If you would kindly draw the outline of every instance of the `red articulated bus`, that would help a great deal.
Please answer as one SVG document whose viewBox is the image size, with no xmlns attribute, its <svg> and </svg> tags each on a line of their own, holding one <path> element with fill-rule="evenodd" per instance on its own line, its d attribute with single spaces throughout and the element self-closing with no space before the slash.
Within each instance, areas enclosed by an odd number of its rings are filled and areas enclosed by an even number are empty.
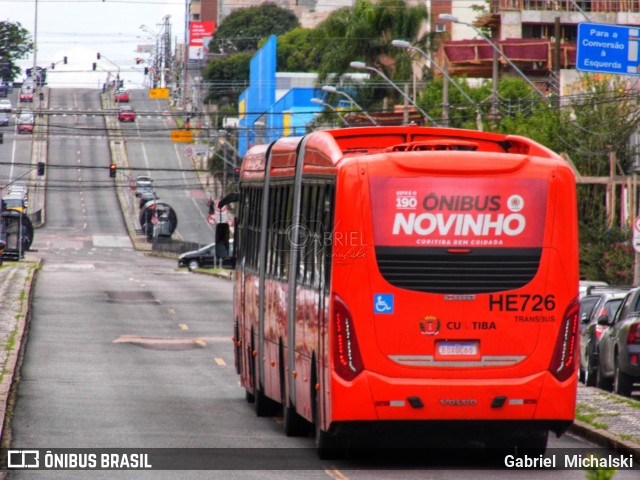
<svg viewBox="0 0 640 480">
<path fill-rule="evenodd" d="M 549 430 L 561 435 L 574 421 L 577 382 L 576 365 L 579 279 L 576 193 L 574 172 L 561 157 L 532 140 L 518 136 L 454 129 L 407 126 L 356 128 L 321 131 L 250 148 L 241 164 L 239 193 L 229 200 L 238 202 L 235 236 L 234 340 L 237 370 L 247 397 L 260 417 L 282 413 L 285 433 L 290 436 L 314 434 L 319 455 L 327 456 L 361 444 L 385 446 L 393 434 L 416 443 L 445 434 L 515 451 L 545 452 Z"/>
</svg>

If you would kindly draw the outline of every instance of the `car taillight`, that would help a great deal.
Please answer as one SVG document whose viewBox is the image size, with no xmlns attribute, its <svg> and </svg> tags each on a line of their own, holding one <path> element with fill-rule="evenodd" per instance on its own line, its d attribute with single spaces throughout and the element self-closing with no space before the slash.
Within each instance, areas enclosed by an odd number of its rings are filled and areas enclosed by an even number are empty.
<svg viewBox="0 0 640 480">
<path fill-rule="evenodd" d="M 632 325 L 628 332 L 627 343 L 630 344 L 640 344 L 640 323 L 635 323 L 637 324 Z"/>
<path fill-rule="evenodd" d="M 338 296 L 334 296 L 333 303 L 333 334 L 332 339 L 334 366 L 336 373 L 345 380 L 350 381 L 363 371 L 364 367 L 359 349 L 354 326 L 350 311 L 344 302 Z"/>
<path fill-rule="evenodd" d="M 576 365 L 577 336 L 579 320 L 579 304 L 576 298 L 569 306 L 565 312 L 556 343 L 552 359 L 548 370 L 560 381 L 564 381 L 570 378 L 574 374 Z"/>
<path fill-rule="evenodd" d="M 596 325 L 595 328 L 595 336 L 598 341 L 606 329 L 609 327 L 601 325 Z"/>
</svg>

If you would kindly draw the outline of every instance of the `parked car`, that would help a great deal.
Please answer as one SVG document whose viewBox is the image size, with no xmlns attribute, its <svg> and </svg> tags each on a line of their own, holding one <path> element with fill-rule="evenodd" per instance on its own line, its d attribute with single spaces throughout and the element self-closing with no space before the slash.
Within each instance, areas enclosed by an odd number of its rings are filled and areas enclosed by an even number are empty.
<svg viewBox="0 0 640 480">
<path fill-rule="evenodd" d="M 579 293 L 580 297 L 587 295 L 589 290 L 594 287 L 605 287 L 609 284 L 603 281 L 579 280 Z"/>
<path fill-rule="evenodd" d="M 216 253 L 216 242 L 207 245 L 197 250 L 186 252 L 180 255 L 178 259 L 178 267 L 186 267 L 192 270 L 198 268 L 210 268 L 219 265 L 222 260 L 230 256 L 230 251 L 233 247 L 233 240 L 230 240 L 228 248 L 220 244 L 218 247 L 218 251 Z"/>
<path fill-rule="evenodd" d="M 1 100 L 0 98 L 0 112 L 4 112 L 8 113 L 12 111 L 12 104 L 10 100 L 6 98 L 2 98 Z"/>
<path fill-rule="evenodd" d="M 9 117 L 7 113 L 5 112 L 0 112 L 0 126 L 8 126 L 9 124 Z"/>
<path fill-rule="evenodd" d="M 579 378 L 588 386 L 595 386 L 598 366 L 598 344 L 602 335 L 607 328 L 603 323 L 608 323 L 613 319 L 616 312 L 626 295 L 632 287 L 605 287 L 608 289 L 599 288 L 597 293 L 583 297 L 581 301 L 580 332 L 579 357 Z M 582 316 L 582 306 L 584 301 L 590 302 L 595 298 L 595 302 L 586 316 Z"/>
<path fill-rule="evenodd" d="M 215 243 L 211 243 L 197 250 L 186 252 L 180 255 L 178 259 L 178 267 L 187 267 L 191 270 L 193 269 L 211 267 L 215 266 L 216 261 L 215 248 Z"/>
<path fill-rule="evenodd" d="M 597 379 L 596 386 L 626 396 L 630 396 L 632 392 L 634 383 L 640 382 L 640 288 L 636 287 L 627 294 L 612 320 L 603 317 L 598 320 L 599 324 L 608 327 L 601 336 L 598 346 L 599 367 L 597 373 Z"/>
<path fill-rule="evenodd" d="M 122 122 L 129 121 L 133 122 L 134 120 L 135 122 L 136 115 L 135 111 L 133 107 L 126 105 L 128 106 L 123 106 L 119 108 L 118 115 L 118 120 Z"/>
<path fill-rule="evenodd" d="M 129 102 L 129 92 L 125 89 L 119 89 L 115 91 L 114 96 L 114 101 L 120 103 L 125 103 Z"/>
</svg>

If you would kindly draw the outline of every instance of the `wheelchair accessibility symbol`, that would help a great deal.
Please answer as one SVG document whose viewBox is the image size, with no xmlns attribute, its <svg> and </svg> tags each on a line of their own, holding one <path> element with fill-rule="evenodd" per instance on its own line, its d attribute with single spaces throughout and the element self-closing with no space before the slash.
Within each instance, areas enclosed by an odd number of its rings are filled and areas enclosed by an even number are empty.
<svg viewBox="0 0 640 480">
<path fill-rule="evenodd" d="M 374 313 L 381 314 L 392 314 L 394 310 L 394 294 L 384 294 L 378 293 L 374 295 Z"/>
</svg>

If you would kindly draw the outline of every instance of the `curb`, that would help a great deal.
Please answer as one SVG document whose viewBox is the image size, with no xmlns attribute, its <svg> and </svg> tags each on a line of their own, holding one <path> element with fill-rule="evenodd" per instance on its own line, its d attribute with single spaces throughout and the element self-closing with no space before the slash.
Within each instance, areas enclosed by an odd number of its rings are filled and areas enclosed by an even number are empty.
<svg viewBox="0 0 640 480">
<path fill-rule="evenodd" d="M 585 422 L 576 419 L 568 431 L 568 432 L 594 443 L 599 446 L 621 452 L 627 455 L 632 455 L 640 460 L 640 446 L 632 442 L 625 440 L 606 431 L 595 427 Z"/>
<path fill-rule="evenodd" d="M 20 311 L 16 318 L 16 331 L 14 348 L 9 351 L 4 367 L 4 376 L 0 388 L 0 445 L 5 449 L 5 431 L 7 416 L 7 412 L 11 409 L 12 397 L 12 391 L 14 387 L 14 381 L 19 375 L 19 367 L 25 343 L 24 339 L 30 320 L 31 312 L 30 308 L 32 299 L 33 289 L 37 273 L 41 266 L 42 260 L 38 257 L 33 263 L 34 267 L 25 280 L 24 287 L 26 294 L 21 297 L 20 304 Z"/>
</svg>

